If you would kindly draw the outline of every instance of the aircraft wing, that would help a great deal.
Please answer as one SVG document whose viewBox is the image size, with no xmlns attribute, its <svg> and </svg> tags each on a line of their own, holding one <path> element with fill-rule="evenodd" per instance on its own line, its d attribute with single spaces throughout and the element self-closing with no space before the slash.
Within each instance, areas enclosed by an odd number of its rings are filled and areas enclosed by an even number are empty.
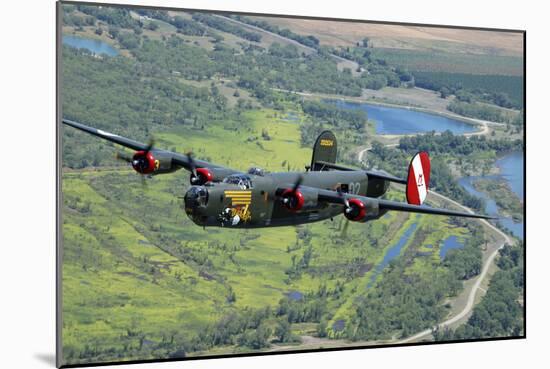
<svg viewBox="0 0 550 369">
<path fill-rule="evenodd" d="M 429 207 L 430 206 L 408 204 L 395 201 L 356 195 L 327 190 L 319 190 L 318 197 L 318 201 L 323 201 L 327 203 L 340 204 L 346 207 L 357 207 L 365 210 L 365 215 L 369 217 L 369 210 L 372 216 L 376 216 L 381 211 L 398 211 L 438 215 L 455 216 L 462 217 L 488 219 L 497 219 L 490 216 L 478 214 L 471 212 L 465 212 Z"/>
<path fill-rule="evenodd" d="M 122 137 L 115 134 L 91 127 L 85 125 L 68 119 L 63 119 L 62 122 L 64 124 L 75 128 L 90 134 L 112 142 L 134 150 L 145 150 L 148 145 L 146 144 Z"/>
<path fill-rule="evenodd" d="M 194 171 L 198 168 L 208 168 L 216 173 L 209 173 L 213 179 L 222 179 L 229 174 L 240 173 L 240 171 L 235 170 L 201 160 L 189 158 L 191 156 L 164 150 L 153 148 L 151 144 L 146 144 L 108 132 L 88 126 L 78 122 L 67 119 L 62 119 L 62 123 L 95 136 L 139 152 L 151 152 L 154 157 L 158 157 L 162 160 L 169 161 L 172 168 L 164 172 L 174 171 L 180 168 L 184 168 L 190 171 Z M 152 174 L 157 174 L 153 172 Z"/>
</svg>

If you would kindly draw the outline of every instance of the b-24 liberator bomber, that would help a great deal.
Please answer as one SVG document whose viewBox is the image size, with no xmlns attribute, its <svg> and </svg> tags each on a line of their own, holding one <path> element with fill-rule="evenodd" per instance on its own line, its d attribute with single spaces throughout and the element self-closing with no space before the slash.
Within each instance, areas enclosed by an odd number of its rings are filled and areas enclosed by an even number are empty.
<svg viewBox="0 0 550 369">
<path fill-rule="evenodd" d="M 330 131 L 323 131 L 315 142 L 310 166 L 303 172 L 279 172 L 267 173 L 262 168 L 253 167 L 244 172 L 193 158 L 192 153 L 182 154 L 156 148 L 152 142 L 145 144 L 64 118 L 62 123 L 135 151 L 132 157 L 120 153 L 118 157 L 130 163 L 134 170 L 144 176 L 150 176 L 171 173 L 183 168 L 190 172 L 190 186 L 184 197 L 185 212 L 194 223 L 203 227 L 213 226 L 233 228 L 254 228 L 297 225 L 331 219 L 342 214 L 350 221 L 365 222 L 379 218 L 389 211 L 399 211 L 450 216 L 493 219 L 485 215 L 434 208 L 422 205 L 427 196 L 430 177 L 430 160 L 427 152 L 420 152 L 413 156 L 409 166 L 407 179 L 398 178 L 382 172 L 354 169 L 336 164 L 337 142 L 335 135 Z M 382 199 L 392 182 L 406 185 L 406 203 Z"/>
</svg>

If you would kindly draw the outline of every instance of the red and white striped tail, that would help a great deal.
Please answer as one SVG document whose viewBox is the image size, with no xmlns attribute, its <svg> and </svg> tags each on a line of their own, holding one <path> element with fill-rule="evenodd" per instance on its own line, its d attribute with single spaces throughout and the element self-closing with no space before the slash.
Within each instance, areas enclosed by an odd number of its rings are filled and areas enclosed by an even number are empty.
<svg viewBox="0 0 550 369">
<path fill-rule="evenodd" d="M 421 205 L 425 200 L 428 192 L 430 173 L 430 160 L 427 152 L 422 151 L 414 155 L 409 166 L 406 190 L 407 203 L 415 205 Z"/>
</svg>

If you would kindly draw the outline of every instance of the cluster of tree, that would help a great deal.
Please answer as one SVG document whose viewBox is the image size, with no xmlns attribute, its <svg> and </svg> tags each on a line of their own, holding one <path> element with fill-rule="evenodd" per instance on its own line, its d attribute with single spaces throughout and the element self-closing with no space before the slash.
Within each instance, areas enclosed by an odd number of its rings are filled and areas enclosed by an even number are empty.
<svg viewBox="0 0 550 369">
<path fill-rule="evenodd" d="M 447 109 L 448 110 L 457 114 L 467 117 L 485 120 L 495 122 L 514 123 L 519 122 L 517 116 L 511 116 L 500 109 L 492 106 L 476 102 L 464 102 L 455 100 L 448 104 Z"/>
<path fill-rule="evenodd" d="M 248 31 L 242 27 L 229 22 L 217 16 L 204 13 L 199 13 L 197 12 L 192 15 L 193 20 L 203 23 L 211 27 L 219 30 L 225 32 L 233 34 L 249 41 L 260 42 L 261 40 L 261 36 L 259 33 L 253 32 Z"/>
<path fill-rule="evenodd" d="M 495 75 L 482 75 L 461 73 L 413 71 L 416 86 L 436 91 L 440 91 L 443 97 L 453 93 L 460 99 L 464 101 L 471 102 L 474 100 L 488 102 L 502 107 L 519 109 L 523 108 L 523 78 L 519 76 Z"/>
<path fill-rule="evenodd" d="M 354 148 L 365 143 L 367 134 L 366 116 L 364 110 L 343 109 L 332 103 L 303 100 L 298 103 L 300 103 L 309 118 L 300 124 L 300 142 L 303 147 L 311 147 L 316 139 L 322 131 L 329 129 L 336 133 L 338 140 L 339 157 L 338 161 L 348 164 L 356 165 L 356 155 L 352 153 Z"/>
<path fill-rule="evenodd" d="M 228 313 L 215 323 L 206 326 L 195 336 L 190 337 L 187 331 L 182 332 L 174 331 L 164 333 L 162 340 L 158 342 L 148 341 L 145 346 L 146 336 L 143 332 L 131 330 L 126 336 L 120 337 L 121 345 L 104 350 L 99 349 L 100 345 L 94 346 L 87 345 L 82 351 L 70 346 L 64 347 L 64 356 L 72 362 L 85 362 L 91 358 L 103 361 L 107 361 L 119 358 L 183 358 L 189 353 L 208 350 L 214 347 L 228 345 L 246 347 L 253 349 L 258 349 L 269 347 L 274 333 L 280 339 L 296 340 L 297 339 L 277 326 L 274 330 L 267 320 L 273 317 L 273 313 L 269 308 L 254 310 L 246 308 L 240 312 L 234 311 Z"/>
<path fill-rule="evenodd" d="M 481 301 L 475 308 L 467 323 L 454 330 L 447 329 L 434 332 L 434 336 L 436 341 L 501 337 L 520 336 L 524 334 L 524 319 L 523 308 L 518 300 L 524 288 L 523 244 L 513 246 L 507 245 L 499 252 L 500 256 L 497 262 L 499 269 L 493 276 L 486 294 Z"/>
<path fill-rule="evenodd" d="M 95 18 L 90 16 L 81 16 L 70 12 L 64 11 L 63 14 L 63 25 L 72 26 L 76 27 L 81 28 L 85 26 L 91 26 L 95 25 Z"/>
<path fill-rule="evenodd" d="M 116 26 L 123 28 L 133 28 L 142 26 L 141 22 L 133 18 L 130 14 L 130 10 L 126 8 L 118 7 L 104 7 L 84 5 L 77 5 L 76 8 L 81 12 L 89 15 L 96 18 L 101 21 L 105 22 L 109 25 Z"/>
<path fill-rule="evenodd" d="M 470 233 L 462 250 L 455 249 L 449 250 L 444 259 L 444 265 L 450 269 L 458 280 L 467 280 L 477 275 L 481 272 L 482 264 L 482 253 L 480 245 L 484 243 L 483 231 L 481 229 L 469 227 L 470 229 Z"/>
<path fill-rule="evenodd" d="M 331 54 L 341 57 L 345 59 L 356 61 L 359 65 L 364 66 L 368 65 L 371 61 L 371 51 L 366 47 L 357 46 L 359 47 L 353 47 L 347 46 L 349 47 L 340 47 L 336 48 L 336 47 L 328 49 Z"/>
<path fill-rule="evenodd" d="M 187 79 L 201 80 L 210 78 L 215 75 L 237 80 L 238 87 L 248 89 L 260 100 L 273 101 L 269 89 L 276 88 L 297 91 L 308 91 L 360 96 L 363 81 L 353 77 L 337 70 L 336 65 L 334 61 L 318 55 L 311 55 L 307 57 L 289 58 L 287 52 L 282 57 L 280 53 L 260 52 L 256 50 L 248 50 L 243 53 L 237 53 L 231 48 L 222 46 L 210 51 L 188 44 L 178 37 L 172 36 L 165 41 L 151 40 L 143 40 L 142 47 L 132 52 L 140 62 L 155 64 L 159 68 L 180 72 Z M 285 51 L 292 50 L 285 47 Z"/>
<path fill-rule="evenodd" d="M 300 55 L 296 46 L 291 44 L 288 44 L 283 46 L 280 44 L 276 42 L 275 42 L 270 45 L 268 52 L 272 55 L 277 56 L 275 57 L 287 58 L 291 59 L 300 57 Z"/>
<path fill-rule="evenodd" d="M 280 300 L 278 305 L 274 310 L 268 307 L 261 309 L 252 309 L 246 308 L 240 311 L 230 312 L 215 323 L 201 330 L 197 336 L 185 343 L 178 341 L 180 351 L 183 345 L 185 352 L 200 351 L 218 346 L 229 345 L 245 346 L 254 349 L 269 347 L 272 341 L 279 343 L 290 342 L 299 342 L 299 338 L 291 333 L 291 323 L 308 322 L 321 322 L 327 311 L 327 298 L 342 294 L 344 288 L 343 284 L 337 283 L 334 289 L 329 289 L 323 284 L 317 291 L 304 295 L 297 299 L 286 297 Z"/>
<path fill-rule="evenodd" d="M 203 26 L 199 23 L 191 19 L 187 19 L 183 17 L 179 16 L 174 17 L 169 19 L 169 23 L 175 26 L 178 32 L 186 35 L 195 36 L 203 36 L 208 34 L 208 30 Z"/>
<path fill-rule="evenodd" d="M 194 350 L 208 348 L 225 345 L 233 345 L 246 346 L 255 349 L 257 349 L 269 346 L 269 339 L 272 333 L 272 329 L 265 322 L 268 318 L 272 317 L 273 313 L 270 308 L 256 310 L 246 309 L 239 312 L 232 312 L 223 317 L 216 323 L 207 327 L 200 332 L 196 338 Z"/>
<path fill-rule="evenodd" d="M 145 9 L 137 9 L 136 12 L 142 16 L 150 18 L 151 20 L 156 19 L 167 23 L 172 25 L 176 28 L 178 33 L 180 33 L 191 36 L 203 36 L 209 34 L 207 28 L 202 25 L 194 20 L 188 19 L 178 15 L 172 16 L 166 11 L 161 10 Z"/>
<path fill-rule="evenodd" d="M 514 193 L 512 191 L 507 182 L 503 179 L 481 179 L 474 182 L 473 184 L 476 190 L 489 194 L 493 194 L 497 193 L 500 195 L 495 198 L 495 201 L 502 214 L 509 214 L 513 216 L 515 220 L 522 219 L 523 217 L 523 212 L 524 208 L 522 200 Z"/>
<path fill-rule="evenodd" d="M 291 265 L 285 272 L 288 276 L 289 280 L 296 279 L 300 278 L 302 272 L 308 269 L 313 255 L 313 250 L 311 246 L 308 246 L 304 251 L 302 256 L 298 261 L 296 254 L 292 255 L 291 260 Z"/>
<path fill-rule="evenodd" d="M 426 151 L 432 154 L 443 154 L 457 156 L 465 156 L 485 151 L 493 151 L 498 154 L 500 153 L 518 150 L 523 150 L 523 145 L 522 140 L 499 139 L 487 139 L 484 135 L 467 137 L 462 135 L 455 135 L 450 131 L 446 131 L 438 135 L 433 132 L 427 134 L 404 137 L 400 139 L 398 148 L 406 152 L 411 155 L 419 151 Z"/>
<path fill-rule="evenodd" d="M 379 60 L 376 60 L 368 66 L 369 74 L 364 74 L 360 77 L 365 81 L 365 88 L 377 90 L 387 86 L 394 87 L 399 87 L 401 84 L 401 78 L 399 74 L 395 72 L 393 68 L 384 63 Z"/>
<path fill-rule="evenodd" d="M 306 46 L 317 49 L 321 56 L 328 58 L 332 55 L 336 55 L 346 59 L 352 60 L 357 62 L 361 68 L 369 69 L 369 73 L 364 73 L 357 83 L 360 87 L 357 93 L 355 88 L 349 92 L 343 93 L 352 96 L 360 96 L 360 88 L 364 88 L 377 90 L 387 86 L 398 87 L 403 82 L 411 81 L 412 75 L 404 68 L 397 69 L 387 65 L 384 60 L 378 59 L 372 60 L 370 56 L 371 52 L 368 48 L 368 41 L 356 47 L 340 48 L 333 48 L 320 46 L 319 40 L 315 37 L 310 35 L 304 36 L 297 34 L 287 29 L 282 29 L 263 20 L 257 20 L 242 16 L 236 15 L 232 17 L 240 21 L 266 30 L 296 41 Z"/>
<path fill-rule="evenodd" d="M 142 39 L 140 47 L 135 36 L 123 35 L 121 43 L 132 51 L 139 61 L 159 64 L 159 68 L 180 72 L 185 78 L 200 80 L 217 75 L 238 80 L 239 87 L 250 89 L 253 95 L 273 107 L 274 99 L 269 91 L 272 87 L 296 91 L 306 91 L 357 96 L 361 94 L 362 87 L 378 88 L 399 83 L 399 76 L 383 67 L 359 78 L 354 77 L 349 73 L 338 71 L 335 61 L 328 55 L 317 53 L 308 56 L 298 55 L 294 46 L 279 47 L 275 45 L 268 50 L 244 49 L 244 53 L 237 53 L 231 48 L 219 44 L 212 52 L 192 45 L 174 36 L 164 41 Z M 162 13 L 152 15 L 161 17 L 186 29 L 188 24 L 191 33 L 203 34 L 204 30 L 193 28 L 197 22 L 186 19 L 172 18 Z M 230 24 L 222 18 L 196 13 L 195 18 L 208 23 L 225 24 L 233 28 L 243 30 L 238 25 Z M 111 26 L 109 32 L 116 38 L 124 33 L 119 30 L 117 26 Z"/>
<path fill-rule="evenodd" d="M 472 195 L 463 188 L 457 181 L 453 175 L 449 167 L 443 159 L 436 157 L 431 160 L 431 167 L 430 186 L 438 192 L 441 193 L 478 212 L 485 212 L 485 203 L 484 199 Z"/>
<path fill-rule="evenodd" d="M 465 248 L 451 250 L 440 264 L 434 264 L 429 273 L 418 273 L 411 272 L 410 265 L 417 256 L 417 245 L 413 242 L 398 259 L 393 260 L 384 272 L 384 276 L 369 288 L 368 294 L 363 298 L 357 299 L 358 303 L 354 315 L 342 325 L 331 327 L 335 337 L 339 336 L 354 340 L 367 340 L 388 339 L 392 337 L 406 337 L 419 332 L 436 324 L 448 313 L 448 307 L 442 303 L 450 296 L 455 296 L 461 290 L 466 271 L 469 279 L 479 273 L 478 266 L 481 265 L 482 256 L 479 249 L 483 241 L 483 233 L 481 227 L 474 223 L 468 223 L 468 229 L 473 233 Z"/>
<path fill-rule="evenodd" d="M 280 29 L 278 26 L 269 24 L 269 23 L 263 20 L 258 20 L 243 16 L 239 15 L 232 15 L 231 17 L 241 22 L 245 23 L 261 28 L 270 32 L 278 34 L 283 37 L 291 39 L 299 43 L 304 45 L 315 49 L 319 48 L 319 41 L 316 37 L 311 35 L 305 36 L 300 35 L 293 32 L 288 29 Z"/>
<path fill-rule="evenodd" d="M 140 37 L 134 33 L 128 32 L 119 32 L 113 31 L 116 32 L 116 39 L 124 49 L 133 50 L 139 48 L 139 47 L 141 43 L 141 37 Z M 110 28 L 110 32 L 112 35 L 113 29 L 114 28 Z"/>
<path fill-rule="evenodd" d="M 366 113 L 362 110 L 353 110 L 341 108 L 333 104 L 316 101 L 304 100 L 301 104 L 302 110 L 307 114 L 316 118 L 320 119 L 334 127 L 347 127 L 351 129 L 358 130 L 363 129 L 367 119 Z"/>
<path fill-rule="evenodd" d="M 292 334 L 291 327 L 291 323 L 286 319 L 282 318 L 277 321 L 277 325 L 274 332 L 278 343 L 285 343 L 296 342 L 296 343 L 301 341 L 300 337 L 296 336 L 297 335 Z"/>
<path fill-rule="evenodd" d="M 164 10 L 160 10 L 147 8 L 135 8 L 134 11 L 141 16 L 146 17 L 152 19 L 156 19 L 161 20 L 165 22 L 170 23 L 173 17 L 169 15 L 168 11 Z"/>
<path fill-rule="evenodd" d="M 326 313 L 326 298 L 343 291 L 343 284 L 338 284 L 334 289 L 330 290 L 323 286 L 316 292 L 305 295 L 299 299 L 291 299 L 287 297 L 281 299 L 277 307 L 273 310 L 268 307 L 261 309 L 254 309 L 246 308 L 240 311 L 233 311 L 227 314 L 215 323 L 204 328 L 193 338 L 175 337 L 171 346 L 171 355 L 177 352 L 184 353 L 207 350 L 215 347 L 233 345 L 257 349 L 269 347 L 272 342 L 280 343 L 299 342 L 300 338 L 291 333 L 291 324 L 301 322 L 327 322 L 323 317 Z"/>
<path fill-rule="evenodd" d="M 396 66 L 398 67 L 391 66 L 383 59 L 372 57 L 371 49 L 368 46 L 368 42 L 364 40 L 362 44 L 358 43 L 357 47 L 333 48 L 329 49 L 331 54 L 339 56 L 343 58 L 357 62 L 359 66 L 358 72 L 364 70 L 369 71 L 361 76 L 366 80 L 365 88 L 377 90 L 387 86 L 398 87 L 403 83 L 407 83 L 408 86 L 414 86 L 414 81 L 412 73 L 406 67 Z"/>
<path fill-rule="evenodd" d="M 324 314 L 326 313 L 326 297 L 310 296 L 306 295 L 299 299 L 291 299 L 287 297 L 280 300 L 276 313 L 277 317 L 286 316 L 286 320 L 290 323 L 313 322 L 319 322 Z"/>
<path fill-rule="evenodd" d="M 403 257 L 392 263 L 386 272 L 366 298 L 360 299 L 357 305 L 355 314 L 350 321 L 345 322 L 345 326 L 341 331 L 335 333 L 352 340 L 365 340 L 390 339 L 397 331 L 401 337 L 407 337 L 422 330 L 434 325 L 444 317 L 447 311 L 441 303 L 442 299 L 459 290 L 460 282 L 455 279 L 453 274 L 444 269 L 437 269 L 432 272 L 436 275 L 428 275 L 404 274 L 405 261 Z"/>
<path fill-rule="evenodd" d="M 213 89 L 188 86 L 171 79 L 170 74 L 159 65 L 156 58 L 149 63 L 139 63 L 127 58 L 93 58 L 89 52 L 68 47 L 63 47 L 63 113 L 66 118 L 89 123 L 111 132 L 115 126 L 117 133 L 146 142 L 150 131 L 162 131 L 172 126 L 181 125 L 199 129 L 207 122 L 224 121 L 227 126 L 233 125 L 237 126 L 238 117 L 235 111 L 227 109 L 224 103 L 225 98 Z M 73 130 L 64 130 L 63 148 L 64 152 L 64 165 L 76 168 L 92 165 L 114 164 L 115 160 L 105 149 L 105 145 Z"/>
</svg>

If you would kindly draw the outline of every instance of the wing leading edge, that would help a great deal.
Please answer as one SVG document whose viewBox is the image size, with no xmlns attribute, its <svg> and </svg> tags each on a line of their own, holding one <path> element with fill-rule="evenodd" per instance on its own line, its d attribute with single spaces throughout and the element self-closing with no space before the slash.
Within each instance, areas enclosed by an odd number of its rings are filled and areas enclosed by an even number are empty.
<svg viewBox="0 0 550 369">
<path fill-rule="evenodd" d="M 151 145 L 129 139 L 115 134 L 91 127 L 75 121 L 67 119 L 62 119 L 62 123 L 95 136 L 136 151 L 151 150 Z M 184 155 L 166 150 L 162 150 L 154 148 L 152 151 L 160 153 L 167 157 L 176 165 L 192 172 L 194 168 L 207 168 L 218 169 L 226 173 L 236 173 L 240 172 L 222 166 L 210 163 L 206 161 L 195 159 L 191 161 L 188 155 Z"/>
<path fill-rule="evenodd" d="M 437 208 L 421 205 L 423 206 L 409 204 L 400 202 L 363 196 L 346 194 L 328 190 L 319 190 L 318 199 L 328 203 L 341 204 L 345 206 L 351 202 L 352 203 L 358 204 L 358 201 L 363 204 L 365 209 L 387 210 L 409 212 L 426 214 L 439 215 L 454 216 L 471 218 L 490 219 L 497 219 L 494 217 L 474 213 L 472 212 L 463 212 Z"/>
</svg>

